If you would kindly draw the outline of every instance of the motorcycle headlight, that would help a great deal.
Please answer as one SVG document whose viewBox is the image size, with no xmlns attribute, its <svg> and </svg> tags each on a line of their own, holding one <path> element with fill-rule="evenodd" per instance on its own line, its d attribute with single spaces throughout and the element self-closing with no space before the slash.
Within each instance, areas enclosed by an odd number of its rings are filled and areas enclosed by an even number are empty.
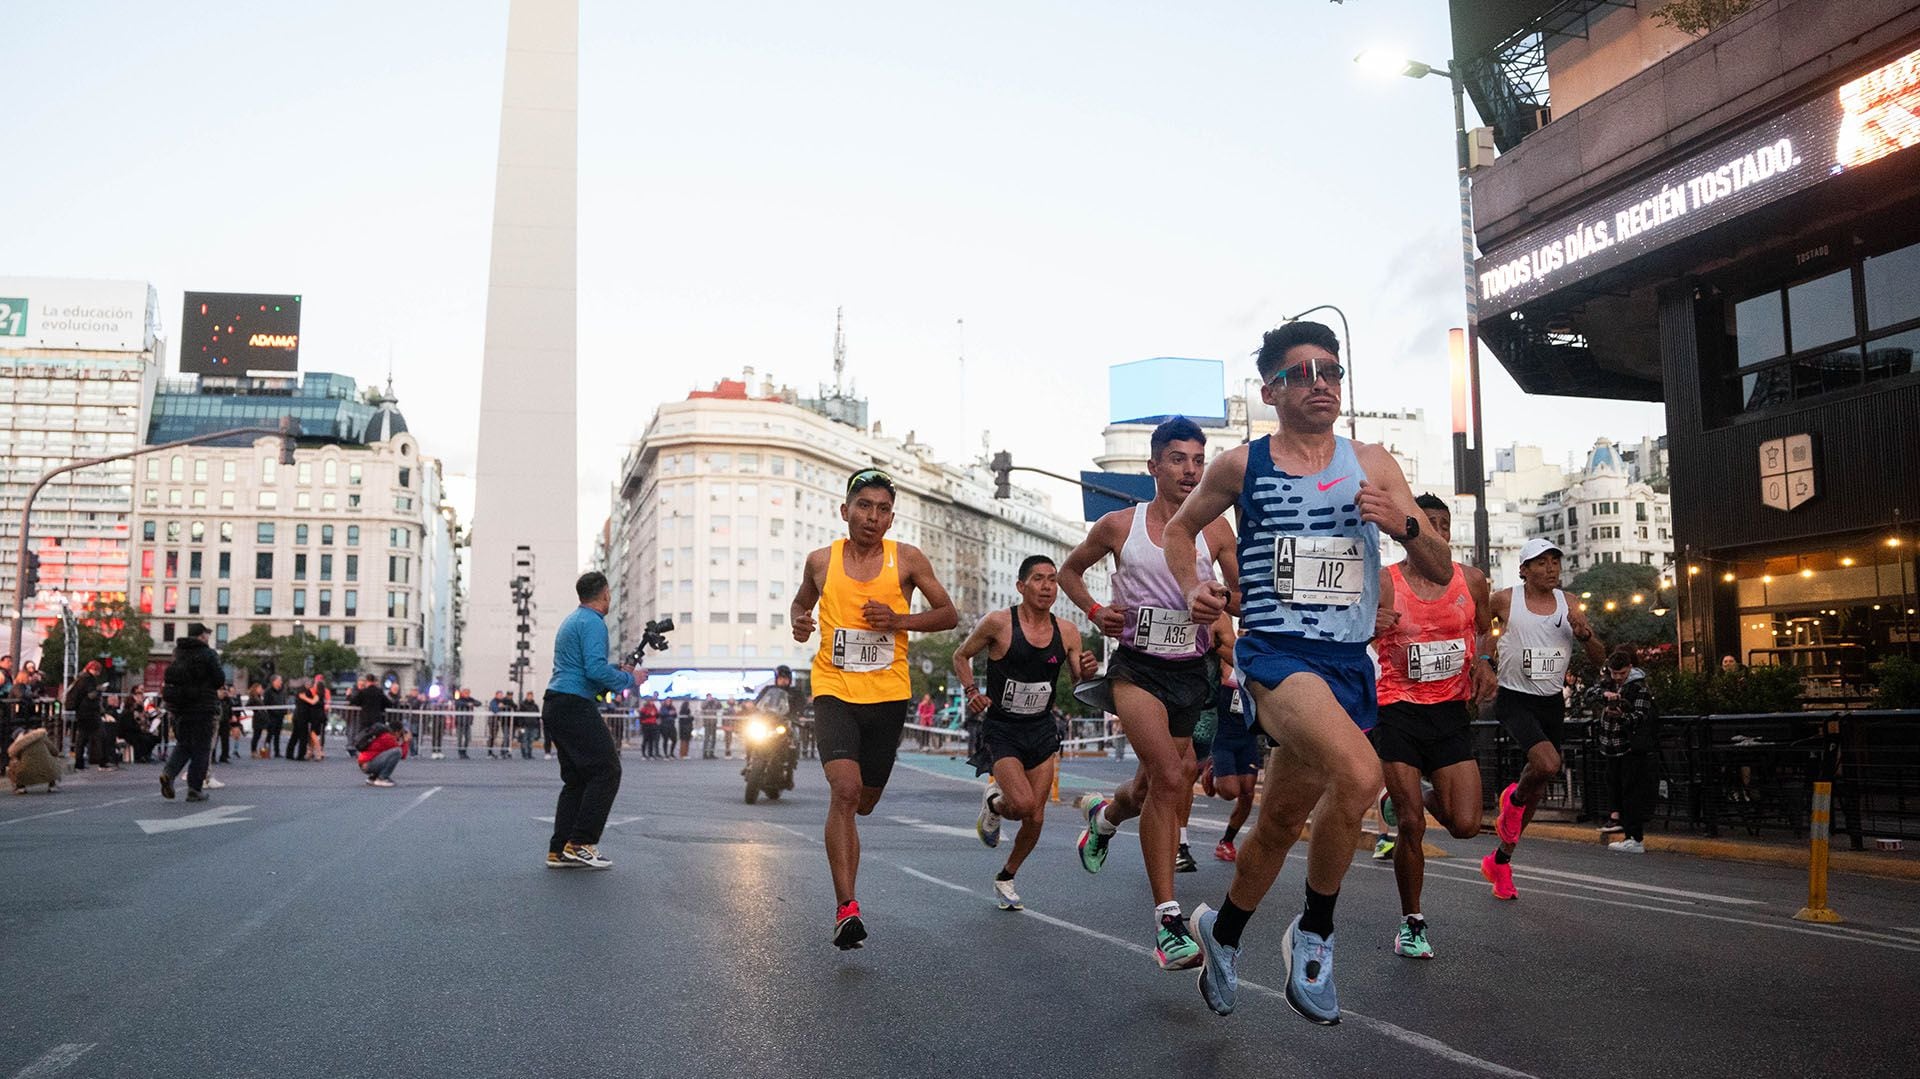
<svg viewBox="0 0 1920 1079">
<path fill-rule="evenodd" d="M 755 742 L 762 741 L 770 735 L 770 728 L 764 720 L 759 718 L 753 718 L 748 721 L 745 727 L 745 736 L 749 742 Z"/>
<path fill-rule="evenodd" d="M 788 729 L 786 725 L 782 724 L 774 728 L 773 733 L 777 735 L 786 733 Z"/>
</svg>

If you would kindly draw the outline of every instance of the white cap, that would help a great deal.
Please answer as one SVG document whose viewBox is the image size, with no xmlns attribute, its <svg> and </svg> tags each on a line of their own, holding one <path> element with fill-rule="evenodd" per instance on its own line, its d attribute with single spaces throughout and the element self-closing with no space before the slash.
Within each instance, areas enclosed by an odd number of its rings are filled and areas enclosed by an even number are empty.
<svg viewBox="0 0 1920 1079">
<path fill-rule="evenodd" d="M 1519 553 L 1519 561 L 1522 565 L 1548 552 L 1563 554 L 1560 547 L 1545 537 L 1534 537 L 1524 543 Z"/>
</svg>

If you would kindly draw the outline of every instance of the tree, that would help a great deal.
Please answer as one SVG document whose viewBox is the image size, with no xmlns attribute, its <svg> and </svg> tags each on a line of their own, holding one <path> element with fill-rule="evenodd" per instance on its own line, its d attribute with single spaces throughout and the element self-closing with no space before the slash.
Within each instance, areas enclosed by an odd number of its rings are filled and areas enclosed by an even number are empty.
<svg viewBox="0 0 1920 1079">
<path fill-rule="evenodd" d="M 125 601 L 109 601 L 96 599 L 83 610 L 75 613 L 79 662 L 83 664 L 90 659 L 109 657 L 115 661 L 119 669 L 137 674 L 143 671 L 150 659 L 153 643 L 146 616 Z M 55 620 L 52 630 L 44 639 L 40 664 L 43 671 L 63 672 L 66 649 L 64 620 Z"/>
<path fill-rule="evenodd" d="M 1587 614 L 1594 631 L 1609 650 L 1621 644 L 1641 648 L 1673 643 L 1675 631 L 1675 613 L 1660 589 L 1661 575 L 1654 566 L 1625 563 L 1603 563 L 1578 575 L 1568 588 L 1570 602 L 1588 604 Z M 1654 609 L 1665 609 L 1665 614 L 1653 615 Z M 1641 603 L 1633 603 L 1634 595 L 1641 596 Z"/>
<path fill-rule="evenodd" d="M 230 640 L 223 650 L 223 657 L 231 666 L 248 671 L 254 679 L 263 681 L 275 673 L 290 681 L 305 677 L 311 660 L 311 672 L 329 676 L 358 671 L 361 660 L 355 650 L 330 640 L 322 640 L 311 635 L 275 636 L 266 625 L 256 625 L 243 634 Z"/>
<path fill-rule="evenodd" d="M 1675 0 L 1652 16 L 1654 21 L 1695 37 L 1703 36 L 1749 10 L 1756 0 Z"/>
<path fill-rule="evenodd" d="M 953 682 L 952 656 L 965 639 L 965 635 L 956 629 L 938 633 L 914 636 L 909 640 L 908 661 L 913 697 L 916 701 L 923 695 L 938 688 L 942 697 L 958 692 Z M 923 664 L 931 664 L 931 671 L 923 670 Z"/>
</svg>

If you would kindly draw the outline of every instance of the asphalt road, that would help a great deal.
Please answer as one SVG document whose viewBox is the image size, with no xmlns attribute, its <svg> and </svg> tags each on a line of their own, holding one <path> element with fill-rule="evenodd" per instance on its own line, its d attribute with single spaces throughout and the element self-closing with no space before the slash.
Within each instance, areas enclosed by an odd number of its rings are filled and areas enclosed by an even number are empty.
<svg viewBox="0 0 1920 1079">
<path fill-rule="evenodd" d="M 74 776 L 59 793 L 0 799 L 0 1076 L 822 1076 L 1655 1076 L 1912 1075 L 1911 1016 L 1920 998 L 1920 890 L 1909 884 L 1836 876 L 1833 904 L 1849 921 L 1831 929 L 1789 920 L 1804 900 L 1804 878 L 1788 870 L 1534 840 L 1517 857 L 1518 903 L 1496 904 L 1476 869 L 1491 840 L 1442 841 L 1453 856 L 1430 862 L 1426 909 L 1438 958 L 1418 963 L 1391 954 L 1397 906 L 1389 870 L 1358 856 L 1337 910 L 1342 1026 L 1310 1026 L 1271 991 L 1244 987 L 1238 1014 L 1219 1019 L 1200 1002 L 1192 973 L 1161 973 L 1150 956 L 1151 906 L 1134 841 L 1122 838 L 1100 877 L 1085 875 L 1073 853 L 1079 815 L 1062 803 L 1018 883 L 1029 910 L 1002 913 L 989 898 L 999 859 L 971 834 L 978 789 L 951 761 L 907 757 L 864 834 L 860 895 L 872 939 L 848 954 L 827 944 L 833 901 L 820 842 L 825 786 L 807 761 L 797 790 L 778 803 L 744 806 L 735 761 L 651 763 L 631 755 L 603 850 L 618 863 L 609 873 L 547 871 L 542 858 L 558 773 L 551 761 L 408 761 L 391 790 L 366 789 L 348 763 L 236 762 L 209 804 L 161 801 L 151 766 Z M 1304 871 L 1297 855 L 1249 928 L 1242 977 L 1261 987 L 1283 984 L 1278 933 L 1297 909 Z M 1181 900 L 1218 904 L 1231 870 L 1208 855 L 1226 806 L 1196 808 L 1200 873 L 1178 877 Z M 1068 762 L 1067 794 L 1111 783 L 1123 766 Z"/>
</svg>

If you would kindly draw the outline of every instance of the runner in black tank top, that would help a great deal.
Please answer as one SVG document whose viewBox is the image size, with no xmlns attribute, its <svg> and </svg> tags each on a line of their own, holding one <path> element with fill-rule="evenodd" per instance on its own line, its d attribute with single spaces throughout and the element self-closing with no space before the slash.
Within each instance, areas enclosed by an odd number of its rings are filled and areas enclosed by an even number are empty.
<svg viewBox="0 0 1920 1079">
<path fill-rule="evenodd" d="M 990 612 L 954 654 L 953 667 L 971 713 L 984 714 L 979 748 L 971 760 L 980 774 L 992 773 L 976 822 L 976 832 L 987 847 L 999 845 L 1001 817 L 1023 821 L 1008 858 L 994 885 L 1000 907 L 1019 910 L 1022 902 L 1013 887 L 1013 877 L 1039 839 L 1045 805 L 1052 791 L 1060 741 L 1051 707 L 1063 669 L 1073 679 L 1091 677 L 1097 665 L 1090 654 L 1082 652 L 1078 629 L 1051 616 L 1050 609 L 1057 596 L 1056 569 L 1051 559 L 1036 554 L 1023 561 L 1017 586 L 1023 601 L 1011 609 Z M 984 650 L 988 656 L 985 693 L 976 681 L 972 659 Z"/>
</svg>

